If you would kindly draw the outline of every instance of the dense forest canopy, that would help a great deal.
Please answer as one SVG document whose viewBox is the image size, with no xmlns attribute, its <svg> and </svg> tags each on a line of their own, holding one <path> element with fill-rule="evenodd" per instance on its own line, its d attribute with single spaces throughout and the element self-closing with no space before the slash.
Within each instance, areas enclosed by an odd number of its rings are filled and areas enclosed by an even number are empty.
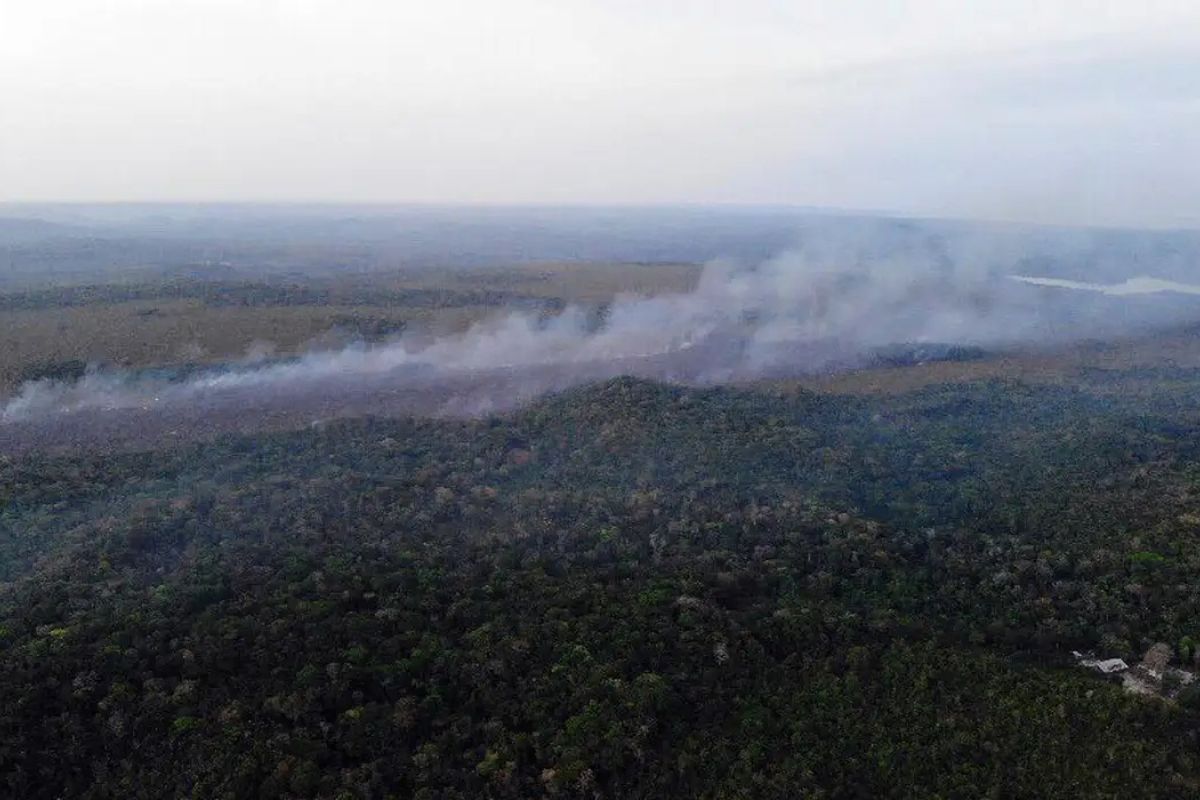
<svg viewBox="0 0 1200 800">
<path fill-rule="evenodd" d="M 1085 388 L 1002 381 L 940 386 L 884 397 L 819 395 L 793 388 L 695 389 L 621 378 L 552 397 L 520 413 L 472 422 L 368 419 L 145 452 L 27 456 L 0 461 L 0 614 L 0 761 L 6 795 L 27 797 L 666 797 L 1194 796 L 1200 790 L 1199 719 L 1187 692 L 1177 702 L 1137 697 L 1072 663 L 1074 648 L 1133 659 L 1157 641 L 1189 660 L 1197 630 L 1200 502 L 1196 489 L 1200 372 L 1092 374 Z"/>
</svg>

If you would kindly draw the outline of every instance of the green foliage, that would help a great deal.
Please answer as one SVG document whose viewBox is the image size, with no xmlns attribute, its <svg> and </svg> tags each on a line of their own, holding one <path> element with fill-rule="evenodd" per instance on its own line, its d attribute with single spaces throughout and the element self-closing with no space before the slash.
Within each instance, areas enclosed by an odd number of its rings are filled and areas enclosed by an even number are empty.
<svg viewBox="0 0 1200 800">
<path fill-rule="evenodd" d="M 201 725 L 201 721 L 195 717 L 185 715 L 176 718 L 171 722 L 170 731 L 172 735 L 181 735 L 197 729 Z"/>
<path fill-rule="evenodd" d="M 1167 559 L 1160 554 L 1148 551 L 1141 551 L 1133 554 L 1130 558 L 1131 562 L 1137 566 L 1153 567 L 1162 565 L 1166 563 Z"/>
<path fill-rule="evenodd" d="M 1139 404 L 1136 417 L 1118 398 L 1008 385 L 942 387 L 888 400 L 676 388 L 620 379 L 553 398 L 518 415 L 478 422 L 364 420 L 157 452 L 0 460 L 0 745 L 0 795 L 16 797 L 911 797 L 1195 797 L 1200 790 L 1200 701 L 1188 686 L 1175 705 L 1142 699 L 1069 664 L 1072 647 L 1131 657 L 1155 640 L 1194 652 L 1200 541 L 1195 537 L 1197 417 L 1172 404 Z"/>
<path fill-rule="evenodd" d="M 33 363 L 27 366 L 17 375 L 18 382 L 45 380 L 52 380 L 65 381 L 76 380 L 84 376 L 87 370 L 87 364 L 79 359 L 69 359 L 65 360 Z"/>
</svg>

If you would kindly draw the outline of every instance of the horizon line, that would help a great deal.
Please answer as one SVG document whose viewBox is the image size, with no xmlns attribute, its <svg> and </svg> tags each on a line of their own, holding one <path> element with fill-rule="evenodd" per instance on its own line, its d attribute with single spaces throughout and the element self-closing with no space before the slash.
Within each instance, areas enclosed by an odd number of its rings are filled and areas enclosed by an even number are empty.
<svg viewBox="0 0 1200 800">
<path fill-rule="evenodd" d="M 872 217 L 913 221 L 981 224 L 1052 229 L 1200 233 L 1200 220 L 1182 219 L 1172 222 L 1149 223 L 1117 222 L 1069 222 L 998 216 L 969 216 L 865 207 L 827 206 L 795 203 L 708 202 L 685 201 L 635 202 L 534 201 L 368 200 L 267 199 L 237 200 L 202 199 L 54 200 L 0 199 L 0 210 L 8 208 L 82 208 L 191 207 L 195 208 L 364 209 L 510 210 L 631 211 L 704 211 L 802 213 L 847 217 Z"/>
</svg>

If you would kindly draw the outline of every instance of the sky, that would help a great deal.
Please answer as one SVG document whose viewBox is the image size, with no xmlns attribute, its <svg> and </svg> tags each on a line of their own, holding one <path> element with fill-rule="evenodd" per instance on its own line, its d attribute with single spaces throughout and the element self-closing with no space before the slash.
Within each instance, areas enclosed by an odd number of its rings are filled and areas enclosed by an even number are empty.
<svg viewBox="0 0 1200 800">
<path fill-rule="evenodd" d="M 0 201 L 271 201 L 592 204 L 784 204 L 1083 225 L 1200 227 L 1200 3 L 1195 0 L 921 0 L 668 2 L 657 0 L 0 0 Z"/>
</svg>

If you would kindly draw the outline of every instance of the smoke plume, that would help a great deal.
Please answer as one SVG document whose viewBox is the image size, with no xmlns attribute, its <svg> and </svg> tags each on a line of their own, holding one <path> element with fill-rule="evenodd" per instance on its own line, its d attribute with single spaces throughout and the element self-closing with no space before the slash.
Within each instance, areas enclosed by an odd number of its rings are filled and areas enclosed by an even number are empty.
<svg viewBox="0 0 1200 800">
<path fill-rule="evenodd" d="M 477 413 L 507 408 L 551 389 L 625 373 L 703 384 L 860 366 L 875 350 L 904 342 L 1000 347 L 1122 332 L 1165 319 L 1161 307 L 1153 311 L 1130 308 L 1128 297 L 1119 300 L 1074 290 L 1071 282 L 1015 275 L 1018 260 L 987 244 L 965 240 L 951 247 L 882 247 L 842 239 L 816 242 L 750 267 L 727 262 L 709 263 L 692 292 L 652 296 L 620 296 L 604 309 L 569 307 L 549 319 L 533 313 L 508 313 L 477 324 L 461 334 L 425 341 L 409 335 L 378 345 L 309 353 L 291 360 L 262 361 L 192 372 L 190 375 L 94 370 L 75 382 L 41 381 L 26 384 L 0 410 L 0 422 L 24 421 L 83 412 L 180 410 L 318 403 L 325 410 L 359 406 L 377 412 L 390 396 L 401 411 L 406 405 L 434 413 Z M 1106 303 L 1126 302 L 1118 315 Z M 1131 285 L 1164 287 L 1139 279 Z"/>
</svg>

